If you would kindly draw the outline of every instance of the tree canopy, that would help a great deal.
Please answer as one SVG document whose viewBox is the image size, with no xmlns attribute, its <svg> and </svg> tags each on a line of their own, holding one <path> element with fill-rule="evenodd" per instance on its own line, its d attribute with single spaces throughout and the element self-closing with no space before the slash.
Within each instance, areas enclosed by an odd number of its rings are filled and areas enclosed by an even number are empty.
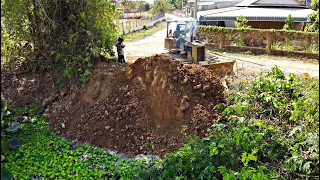
<svg viewBox="0 0 320 180">
<path fill-rule="evenodd" d="M 152 14 L 157 14 L 166 13 L 174 9 L 174 7 L 172 5 L 170 0 L 155 0 L 154 4 L 151 9 Z"/>
<path fill-rule="evenodd" d="M 84 0 L 80 1 L 74 0 L 60 0 L 56 1 L 46 0 L 35 0 L 31 1 L 27 0 L 1 0 L 1 10 L 2 14 L 1 23 L 1 39 L 2 61 L 6 65 L 10 64 L 15 66 L 23 61 L 30 70 L 41 70 L 55 67 L 61 65 L 66 67 L 65 76 L 70 77 L 77 71 L 81 74 L 89 74 L 85 69 L 91 66 L 93 61 L 98 58 L 102 51 L 108 54 L 113 54 L 113 45 L 116 39 L 117 33 L 116 26 L 114 22 L 116 12 L 114 5 L 110 4 L 111 0 Z"/>
<path fill-rule="evenodd" d="M 305 31 L 310 32 L 319 32 L 319 0 L 312 0 L 310 6 L 311 4 L 311 8 L 317 12 L 315 12 L 309 15 L 309 17 L 308 17 L 311 22 L 311 24 L 307 25 L 307 28 L 306 26 Z"/>
</svg>

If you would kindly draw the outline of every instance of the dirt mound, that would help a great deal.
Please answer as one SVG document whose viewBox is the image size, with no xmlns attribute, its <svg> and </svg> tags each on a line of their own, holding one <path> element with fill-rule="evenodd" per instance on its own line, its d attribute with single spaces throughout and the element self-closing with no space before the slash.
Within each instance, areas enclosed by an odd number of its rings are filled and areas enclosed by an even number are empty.
<svg viewBox="0 0 320 180">
<path fill-rule="evenodd" d="M 196 65 L 185 65 L 166 56 L 161 55 L 157 55 L 147 58 L 139 59 L 134 63 L 129 66 L 117 63 L 103 62 L 96 64 L 93 72 L 94 76 L 79 90 L 75 94 L 67 96 L 47 108 L 47 112 L 52 127 L 59 130 L 62 136 L 84 142 L 88 142 L 98 146 L 108 148 L 115 151 L 134 155 L 142 153 L 145 154 L 151 151 L 159 155 L 164 155 L 181 147 L 185 141 L 187 135 L 192 134 L 204 136 L 208 127 L 214 123 L 218 112 L 213 107 L 223 99 L 223 89 L 220 78 L 209 71 Z M 61 129 L 61 123 L 64 123 L 65 127 Z"/>
</svg>

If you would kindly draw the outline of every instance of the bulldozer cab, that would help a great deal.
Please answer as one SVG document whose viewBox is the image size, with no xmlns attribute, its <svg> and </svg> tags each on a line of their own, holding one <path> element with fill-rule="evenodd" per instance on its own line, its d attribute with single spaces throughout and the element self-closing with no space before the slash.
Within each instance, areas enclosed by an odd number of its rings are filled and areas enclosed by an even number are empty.
<svg viewBox="0 0 320 180">
<path fill-rule="evenodd" d="M 197 24 L 197 21 L 188 19 L 189 20 L 167 20 L 167 31 L 165 43 L 165 49 L 169 50 L 179 48 L 180 46 L 180 42 L 192 42 L 192 39 L 190 39 L 195 37 L 195 32 Z"/>
<path fill-rule="evenodd" d="M 198 25 L 198 21 L 194 20 L 186 19 L 188 20 L 168 20 L 167 23 L 167 34 L 165 40 L 165 49 L 172 53 L 179 53 L 186 56 L 186 58 L 196 62 L 205 60 L 205 46 L 201 43 L 195 41 L 196 39 L 196 33 Z"/>
</svg>

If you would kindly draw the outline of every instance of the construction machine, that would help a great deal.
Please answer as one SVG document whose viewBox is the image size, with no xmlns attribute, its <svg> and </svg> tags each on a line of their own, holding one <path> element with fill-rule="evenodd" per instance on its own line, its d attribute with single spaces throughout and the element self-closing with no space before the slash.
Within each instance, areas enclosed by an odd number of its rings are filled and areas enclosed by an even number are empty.
<svg viewBox="0 0 320 180">
<path fill-rule="evenodd" d="M 221 75 L 230 75 L 234 74 L 233 71 L 233 67 L 235 63 L 235 60 L 230 60 L 219 58 L 217 56 L 206 54 L 206 49 L 205 42 L 202 42 L 197 39 L 196 35 L 199 25 L 199 21 L 191 19 L 182 19 L 178 20 L 167 20 L 166 38 L 165 39 L 164 48 L 169 51 L 170 54 L 179 54 L 183 62 L 200 64 L 200 65 L 210 69 L 215 72 Z"/>
</svg>

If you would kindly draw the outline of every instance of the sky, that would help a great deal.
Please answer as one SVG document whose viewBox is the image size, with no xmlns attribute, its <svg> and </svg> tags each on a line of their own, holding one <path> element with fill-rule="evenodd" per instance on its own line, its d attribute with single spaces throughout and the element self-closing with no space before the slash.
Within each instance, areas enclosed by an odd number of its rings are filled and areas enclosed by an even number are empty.
<svg viewBox="0 0 320 180">
<path fill-rule="evenodd" d="M 154 0 L 145 0 L 147 3 L 152 4 L 154 3 Z"/>
</svg>

